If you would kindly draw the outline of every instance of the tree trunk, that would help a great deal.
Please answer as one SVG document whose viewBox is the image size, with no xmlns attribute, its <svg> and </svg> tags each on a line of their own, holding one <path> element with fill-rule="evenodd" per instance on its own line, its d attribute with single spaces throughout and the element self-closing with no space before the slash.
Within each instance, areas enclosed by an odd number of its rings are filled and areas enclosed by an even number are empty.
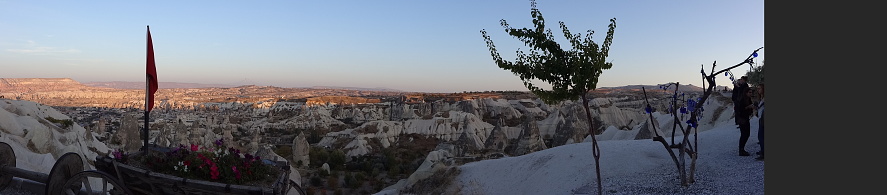
<svg viewBox="0 0 887 195">
<path fill-rule="evenodd" d="M 600 157 L 600 150 L 596 138 L 593 126 L 593 122 L 590 111 L 589 105 L 589 101 L 587 97 L 587 92 L 582 94 L 582 98 L 584 105 L 585 112 L 589 123 L 589 134 L 592 138 L 593 150 L 593 155 L 595 160 L 596 172 L 598 188 L 598 195 L 602 195 L 602 187 L 599 161 Z"/>
</svg>

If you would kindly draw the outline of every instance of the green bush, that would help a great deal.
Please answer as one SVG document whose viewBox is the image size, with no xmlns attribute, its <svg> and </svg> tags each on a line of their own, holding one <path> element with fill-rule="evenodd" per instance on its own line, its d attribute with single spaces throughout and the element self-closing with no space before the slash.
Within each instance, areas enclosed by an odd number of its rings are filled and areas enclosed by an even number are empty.
<svg viewBox="0 0 887 195">
<path fill-rule="evenodd" d="M 363 181 L 364 180 L 358 180 L 355 175 L 354 173 L 350 173 L 345 175 L 347 176 L 344 178 L 345 182 L 345 184 L 347 187 L 352 189 L 356 189 L 360 187 Z M 357 173 L 360 174 L 360 172 Z"/>
<path fill-rule="evenodd" d="M 62 127 L 60 128 L 67 128 L 73 125 L 74 124 L 72 120 L 70 119 L 66 119 L 62 120 L 53 118 L 48 116 L 49 117 L 45 117 L 45 119 L 53 123 L 57 123 L 62 124 Z"/>
<path fill-rule="evenodd" d="M 323 164 L 329 161 L 329 153 L 323 148 L 312 147 L 309 151 L 309 156 L 310 164 L 314 166 L 319 167 Z"/>
<path fill-rule="evenodd" d="M 343 170 L 346 159 L 346 157 L 345 153 L 341 150 L 340 149 L 336 149 L 329 155 L 330 168 L 334 170 Z"/>
<path fill-rule="evenodd" d="M 292 148 L 289 146 L 280 146 L 275 149 L 274 152 L 284 158 L 288 159 L 292 158 Z"/>
</svg>

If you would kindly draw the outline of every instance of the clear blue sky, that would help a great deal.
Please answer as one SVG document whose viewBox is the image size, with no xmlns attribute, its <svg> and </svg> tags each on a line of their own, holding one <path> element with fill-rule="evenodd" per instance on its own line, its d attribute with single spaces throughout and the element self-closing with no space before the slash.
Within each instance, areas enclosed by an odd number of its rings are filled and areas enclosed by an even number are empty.
<svg viewBox="0 0 887 195">
<path fill-rule="evenodd" d="M 286 87 L 337 86 L 374 88 L 381 87 L 420 92 L 449 92 L 503 90 L 527 91 L 518 77 L 494 64 L 479 30 L 486 29 L 504 58 L 512 61 L 516 49 L 529 51 L 522 43 L 505 33 L 499 21 L 504 18 L 513 28 L 532 27 L 529 0 L 375 1 L 213 1 L 205 0 L 171 1 L 45 1 L 0 0 L 0 78 L 70 78 L 82 82 L 117 81 L 145 81 L 146 25 L 151 27 L 159 81 L 213 84 L 257 85 Z M 764 0 L 744 1 L 707 1 L 703 0 L 665 1 L 646 0 L 622 1 L 538 0 L 537 5 L 556 38 L 562 38 L 557 22 L 563 20 L 573 33 L 595 30 L 595 42 L 602 43 L 610 18 L 617 18 L 615 34 L 608 60 L 613 62 L 613 68 L 604 70 L 597 87 L 677 82 L 702 86 L 700 70 L 704 64 L 708 72 L 713 62 L 718 61 L 718 70 L 739 63 L 754 50 L 764 46 Z M 744 74 L 750 67 L 746 65 L 733 70 L 734 75 Z M 730 80 L 721 74 L 718 85 L 728 85 Z M 757 59 L 759 63 L 763 60 L 765 48 Z"/>
</svg>

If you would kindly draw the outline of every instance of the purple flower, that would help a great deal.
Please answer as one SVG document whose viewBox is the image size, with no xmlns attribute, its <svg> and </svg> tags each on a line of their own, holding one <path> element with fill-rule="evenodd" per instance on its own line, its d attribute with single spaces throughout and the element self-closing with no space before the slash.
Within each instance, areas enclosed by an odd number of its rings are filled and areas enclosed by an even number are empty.
<svg viewBox="0 0 887 195">
<path fill-rule="evenodd" d="M 112 151 L 114 158 L 118 159 L 122 159 L 123 153 L 118 150 L 113 152 Z"/>
<path fill-rule="evenodd" d="M 214 144 L 217 146 L 221 146 L 223 143 L 223 139 L 219 139 L 215 141 L 214 140 Z"/>
</svg>

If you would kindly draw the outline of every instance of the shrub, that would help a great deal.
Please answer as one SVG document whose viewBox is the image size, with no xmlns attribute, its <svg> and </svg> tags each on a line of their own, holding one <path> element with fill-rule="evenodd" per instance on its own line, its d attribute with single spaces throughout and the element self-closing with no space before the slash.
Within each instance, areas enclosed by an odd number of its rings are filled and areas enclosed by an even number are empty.
<svg viewBox="0 0 887 195">
<path fill-rule="evenodd" d="M 280 146 L 275 149 L 274 152 L 284 158 L 288 159 L 292 158 L 292 148 L 289 146 Z"/>
<path fill-rule="evenodd" d="M 334 170 L 343 170 L 346 159 L 346 157 L 345 153 L 341 150 L 340 149 L 336 149 L 329 155 L 330 168 Z"/>
<path fill-rule="evenodd" d="M 329 176 L 327 180 L 327 188 L 333 189 L 337 189 L 338 187 L 338 177 L 334 176 Z"/>
<path fill-rule="evenodd" d="M 306 194 L 309 195 L 314 195 L 315 193 L 315 191 L 313 187 L 308 187 L 306 190 Z"/>
<path fill-rule="evenodd" d="M 320 177 L 316 176 L 310 178 L 310 183 L 312 186 L 316 186 L 319 187 L 323 185 L 321 180 Z"/>
<path fill-rule="evenodd" d="M 52 117 L 45 117 L 45 119 L 53 123 L 57 123 L 62 125 L 61 129 L 62 128 L 67 128 L 73 125 L 73 121 L 70 119 L 63 119 L 65 120 L 56 119 Z"/>
<path fill-rule="evenodd" d="M 309 151 L 309 156 L 310 164 L 318 167 L 322 166 L 322 164 L 327 162 L 329 159 L 329 154 L 326 150 L 326 149 L 316 147 L 312 147 Z"/>
</svg>

